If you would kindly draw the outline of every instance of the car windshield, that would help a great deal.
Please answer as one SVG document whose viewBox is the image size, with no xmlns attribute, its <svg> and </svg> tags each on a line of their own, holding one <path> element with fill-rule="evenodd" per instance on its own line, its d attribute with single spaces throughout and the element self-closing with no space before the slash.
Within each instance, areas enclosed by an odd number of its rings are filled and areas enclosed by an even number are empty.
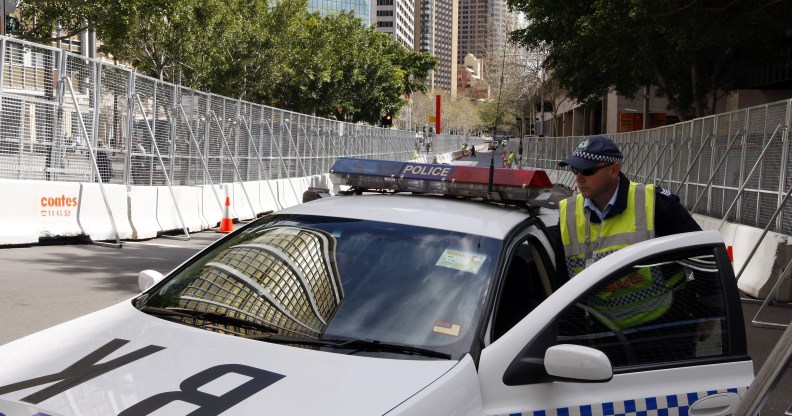
<svg viewBox="0 0 792 416">
<path fill-rule="evenodd" d="M 173 315 L 179 321 L 222 332 L 266 340 L 271 334 L 317 340 L 367 340 L 422 348 L 459 358 L 469 351 L 484 303 L 484 298 L 501 245 L 501 240 L 469 234 L 383 222 L 300 215 L 270 215 L 253 224 L 187 264 L 145 299 L 145 307 L 181 311 Z M 235 321 L 211 319 L 219 315 L 233 317 Z M 204 313 L 184 314 L 185 309 Z M 241 320 L 252 325 L 234 325 Z"/>
</svg>

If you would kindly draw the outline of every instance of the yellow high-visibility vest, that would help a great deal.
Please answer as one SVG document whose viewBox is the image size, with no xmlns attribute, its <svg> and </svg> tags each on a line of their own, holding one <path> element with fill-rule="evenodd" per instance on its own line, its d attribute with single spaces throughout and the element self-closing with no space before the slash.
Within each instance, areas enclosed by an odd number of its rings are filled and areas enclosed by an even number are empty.
<svg viewBox="0 0 792 416">
<path fill-rule="evenodd" d="M 654 237 L 654 215 L 655 189 L 654 185 L 646 185 L 630 182 L 627 197 L 627 206 L 623 212 L 598 224 L 592 223 L 584 208 L 584 199 L 581 193 L 560 202 L 560 230 L 565 253 L 566 266 L 570 277 L 578 274 L 587 266 L 622 248 Z M 626 328 L 646 323 L 663 315 L 671 305 L 673 288 L 678 284 L 683 276 L 675 276 L 671 279 L 664 279 L 661 269 L 648 267 L 637 270 L 622 277 L 586 301 L 587 305 L 601 314 L 617 327 Z"/>
</svg>

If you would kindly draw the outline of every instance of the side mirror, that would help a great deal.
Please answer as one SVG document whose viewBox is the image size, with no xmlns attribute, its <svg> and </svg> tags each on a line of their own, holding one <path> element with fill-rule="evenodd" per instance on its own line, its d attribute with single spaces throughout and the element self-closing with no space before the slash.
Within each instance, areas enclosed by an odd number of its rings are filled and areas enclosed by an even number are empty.
<svg viewBox="0 0 792 416">
<path fill-rule="evenodd" d="M 613 373 L 611 363 L 605 354 L 598 350 L 588 347 L 578 345 L 566 344 L 560 344 L 548 348 L 545 353 L 544 363 L 545 369 L 549 375 L 570 381 L 587 382 L 604 382 L 612 379 Z"/>
<path fill-rule="evenodd" d="M 138 278 L 138 285 L 142 293 L 155 285 L 162 280 L 164 277 L 161 273 L 154 270 L 144 270 L 139 273 Z"/>
</svg>

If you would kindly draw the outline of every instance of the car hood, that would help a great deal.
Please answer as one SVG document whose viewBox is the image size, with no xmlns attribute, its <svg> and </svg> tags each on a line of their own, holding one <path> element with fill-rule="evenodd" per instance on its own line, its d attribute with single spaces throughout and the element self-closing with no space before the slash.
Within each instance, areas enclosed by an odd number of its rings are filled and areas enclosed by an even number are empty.
<svg viewBox="0 0 792 416">
<path fill-rule="evenodd" d="M 292 347 L 219 334 L 146 315 L 133 307 L 130 302 L 125 302 L 12 342 L 0 348 L 0 414 L 11 415 L 105 415 L 189 414 L 200 407 L 203 414 L 241 415 L 245 414 L 302 415 L 330 414 L 382 415 L 448 372 L 458 362 L 451 360 L 397 360 L 346 355 Z"/>
</svg>

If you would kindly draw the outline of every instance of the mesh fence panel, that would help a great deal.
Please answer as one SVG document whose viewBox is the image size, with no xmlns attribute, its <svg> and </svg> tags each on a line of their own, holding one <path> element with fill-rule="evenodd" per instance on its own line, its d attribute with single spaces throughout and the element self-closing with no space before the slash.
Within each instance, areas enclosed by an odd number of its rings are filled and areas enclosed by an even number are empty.
<svg viewBox="0 0 792 416">
<path fill-rule="evenodd" d="M 779 203 L 782 199 L 782 192 L 784 197 L 788 191 L 792 188 L 792 166 L 790 166 L 789 157 L 790 151 L 792 148 L 788 136 L 783 142 L 784 149 L 782 153 L 788 157 L 781 159 L 786 162 L 782 165 L 781 176 L 780 192 L 778 197 Z M 792 209 L 787 202 L 779 216 L 777 232 L 787 235 L 792 235 Z M 787 111 L 788 117 L 792 110 L 788 109 Z"/>
</svg>

